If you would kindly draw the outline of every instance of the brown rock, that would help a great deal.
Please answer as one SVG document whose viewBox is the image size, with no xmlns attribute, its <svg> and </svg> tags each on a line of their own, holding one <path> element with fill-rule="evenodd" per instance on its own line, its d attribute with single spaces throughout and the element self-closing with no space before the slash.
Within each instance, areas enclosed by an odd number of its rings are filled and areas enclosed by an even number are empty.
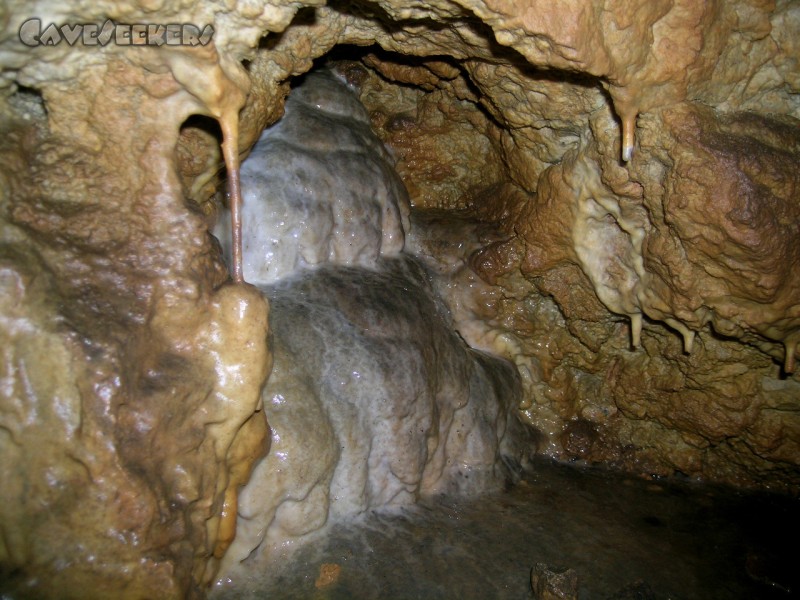
<svg viewBox="0 0 800 600">
<path fill-rule="evenodd" d="M 463 255 L 485 284 L 464 275 L 483 339 L 496 339 L 524 375 L 526 418 L 541 434 L 540 448 L 556 457 L 581 456 L 638 472 L 672 474 L 797 491 L 800 459 L 800 391 L 794 369 L 800 334 L 800 263 L 798 4 L 784 0 L 577 2 L 486 0 L 361 3 L 240 3 L 229 8 L 203 1 L 178 5 L 149 1 L 67 6 L 13 1 L 0 8 L 2 71 L 0 82 L 0 288 L 0 348 L 5 364 L 0 389 L 0 469 L 3 474 L 0 560 L 20 587 L 37 580 L 40 594 L 106 597 L 122 589 L 131 597 L 199 595 L 231 538 L 236 492 L 264 447 L 266 424 L 256 398 L 269 370 L 266 304 L 248 287 L 221 286 L 228 277 L 206 229 L 224 189 L 217 123 L 240 124 L 229 156 L 244 155 L 266 125 L 279 119 L 290 81 L 339 44 L 365 47 L 360 91 L 382 136 L 392 147 L 416 206 L 468 213 L 500 232 Z M 58 14 L 61 23 L 207 22 L 215 27 L 214 43 L 203 48 L 55 45 L 30 48 L 21 44 L 18 27 L 31 15 Z M 243 374 L 234 384 L 224 376 L 231 368 Z M 634 149 L 630 162 L 619 160 L 626 147 Z"/>
<path fill-rule="evenodd" d="M 577 573 L 572 569 L 560 570 L 554 570 L 550 567 L 542 563 L 537 563 L 531 573 L 531 586 L 535 600 L 577 600 L 578 596 L 578 582 Z"/>
</svg>

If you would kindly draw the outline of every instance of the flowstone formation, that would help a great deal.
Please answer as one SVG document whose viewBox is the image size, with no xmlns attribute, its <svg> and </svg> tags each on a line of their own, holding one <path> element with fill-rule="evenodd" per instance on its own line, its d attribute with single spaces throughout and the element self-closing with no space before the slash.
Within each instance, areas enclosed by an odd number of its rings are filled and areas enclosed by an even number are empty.
<svg viewBox="0 0 800 600">
<path fill-rule="evenodd" d="M 238 583 L 253 575 L 278 568 L 288 551 L 326 528 L 371 511 L 412 504 L 420 497 L 437 493 L 477 493 L 489 491 L 514 478 L 533 448 L 517 413 L 522 394 L 518 375 L 512 363 L 469 349 L 453 330 L 449 313 L 432 288 L 430 273 L 411 257 L 402 253 L 404 236 L 401 215 L 407 212 L 405 190 L 392 171 L 388 154 L 370 130 L 366 113 L 349 88 L 328 70 L 309 75 L 291 92 L 283 121 L 265 131 L 242 167 L 245 271 L 271 301 L 274 368 L 261 397 L 270 420 L 272 441 L 269 455 L 259 463 L 240 496 L 237 535 L 223 562 L 220 578 Z M 228 251 L 227 223 L 218 229 Z"/>
<path fill-rule="evenodd" d="M 530 434 L 519 420 L 520 380 L 512 363 L 469 349 L 453 330 L 447 311 L 431 288 L 427 272 L 409 256 L 378 260 L 373 269 L 323 266 L 311 272 L 262 288 L 272 304 L 274 369 L 262 396 L 272 429 L 271 453 L 258 464 L 240 498 L 237 535 L 224 560 L 220 576 L 236 585 L 278 568 L 289 553 L 330 527 L 367 513 L 413 504 L 418 498 L 438 493 L 475 494 L 495 490 L 514 479 L 532 452 Z"/>
<path fill-rule="evenodd" d="M 25 48 L 15 33 L 31 12 L 81 22 L 113 18 L 124 21 L 141 12 L 120 5 L 114 13 L 61 13 L 44 4 L 4 6 L 2 140 L 3 171 L 0 180 L 0 245 L 3 307 L 0 322 L 0 470 L 3 481 L 0 514 L 0 576 L 3 593 L 21 597 L 199 597 L 234 531 L 236 494 L 254 460 L 267 452 L 268 430 L 258 394 L 269 370 L 267 303 L 254 288 L 225 286 L 225 269 L 213 254 L 204 220 L 186 208 L 174 163 L 180 122 L 203 107 L 180 83 L 171 69 L 197 68 L 206 92 L 236 96 L 213 48 L 135 53 L 122 46 Z"/>
<path fill-rule="evenodd" d="M 408 199 L 402 183 L 393 169 L 391 157 L 370 129 L 368 114 L 357 99 L 331 71 L 314 72 L 290 95 L 281 121 L 263 133 L 241 170 L 243 204 L 243 264 L 249 282 L 269 285 L 299 270 L 325 264 L 374 266 L 377 257 L 395 255 L 403 249 L 404 237 L 403 222 L 408 223 Z M 229 263 L 233 262 L 230 212 L 224 211 L 214 231 L 224 246 Z"/>
<path fill-rule="evenodd" d="M 732 93 L 715 111 L 697 102 L 665 100 L 664 107 L 639 117 L 637 152 L 626 165 L 616 155 L 620 129 L 602 91 L 585 78 L 538 73 L 518 60 L 494 67 L 480 61 L 457 62 L 440 57 L 409 62 L 394 54 L 371 50 L 359 60 L 379 74 L 368 77 L 361 94 L 383 139 L 397 151 L 398 169 L 411 191 L 412 206 L 423 209 L 451 209 L 451 219 L 440 214 L 436 237 L 445 241 L 425 250 L 452 278 L 447 287 L 459 330 L 472 345 L 513 357 L 522 373 L 530 422 L 540 433 L 540 450 L 548 455 L 656 474 L 683 474 L 734 483 L 796 489 L 800 445 L 799 386 L 792 374 L 800 304 L 797 264 L 800 217 L 797 171 L 797 108 L 779 90 L 751 89 L 746 100 Z M 785 34 L 775 30 L 767 43 L 754 45 L 754 54 L 773 57 L 765 68 L 776 78 L 789 59 L 781 55 Z M 797 8 L 779 3 L 769 22 L 777 26 L 797 22 Z M 793 70 L 780 75 L 780 88 L 793 86 Z"/>
<path fill-rule="evenodd" d="M 270 439 L 258 398 L 268 374 L 266 302 L 252 287 L 225 285 L 228 275 L 207 228 L 228 165 L 228 181 L 266 126 L 280 119 L 291 79 L 311 70 L 314 61 L 345 46 L 371 122 L 395 155 L 413 207 L 447 210 L 436 226 L 448 231 L 457 210 L 462 241 L 425 244 L 444 277 L 457 327 L 471 344 L 511 358 L 522 376 L 523 406 L 542 453 L 659 475 L 673 474 L 794 491 L 800 488 L 800 385 L 796 367 L 800 317 L 798 158 L 800 4 L 791 0 L 579 0 L 572 2 L 480 0 L 285 2 L 161 2 L 149 0 L 73 5 L 12 0 L 0 6 L 0 155 L 0 253 L 2 381 L 0 388 L 0 468 L 3 480 L 0 535 L 3 593 L 75 596 L 199 596 L 234 533 L 236 494 Z M 28 46 L 17 33 L 33 17 L 57 26 L 117 22 L 121 39 Z M 208 45 L 125 45 L 126 24 L 210 24 L 215 32 Z M 436 258 L 441 249 L 456 257 L 450 265 Z"/>
</svg>

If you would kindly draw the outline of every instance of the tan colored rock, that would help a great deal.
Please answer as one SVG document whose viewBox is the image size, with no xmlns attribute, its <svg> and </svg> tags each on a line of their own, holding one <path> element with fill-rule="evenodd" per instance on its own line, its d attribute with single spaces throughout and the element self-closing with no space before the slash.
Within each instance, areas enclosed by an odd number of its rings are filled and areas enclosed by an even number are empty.
<svg viewBox="0 0 800 600">
<path fill-rule="evenodd" d="M 227 84 L 215 50 L 172 52 L 115 47 L 71 53 L 66 44 L 23 54 L 18 40 L 10 56 L 18 63 L 17 81 L 33 87 L 8 96 L 4 102 L 2 155 L 6 164 L 20 166 L 2 174 L 2 235 L 11 305 L 5 308 L 1 339 L 8 356 L 3 406 L 19 406 L 22 412 L 3 412 L 3 426 L 16 434 L 3 438 L 4 506 L 0 560 L 15 576 L 3 585 L 64 597 L 110 596 L 181 597 L 197 595 L 214 572 L 213 555 L 230 540 L 236 493 L 254 460 L 266 451 L 267 430 L 258 395 L 268 372 L 267 309 L 262 297 L 245 288 L 214 289 L 225 281 L 224 269 L 209 243 L 206 221 L 185 208 L 174 160 L 179 127 L 191 113 L 204 113 L 205 107 L 176 80 L 175 73 L 223 93 Z M 17 7 L 9 26 L 17 24 L 30 7 Z M 28 476 L 44 484 L 40 491 L 30 491 Z M 75 22 L 98 17 L 74 14 Z M 144 19 L 133 9 L 125 18 Z"/>
<path fill-rule="evenodd" d="M 465 97 L 467 85 L 461 74 L 452 64 L 436 60 L 430 66 L 426 61 L 417 66 L 406 66 L 371 54 L 365 57 L 364 64 L 378 70 L 382 78 L 370 77 L 362 85 L 360 97 L 372 114 L 373 126 L 393 150 L 398 161 L 398 172 L 408 187 L 416 208 L 444 208 L 456 210 L 473 207 L 479 195 L 488 188 L 508 179 L 507 170 L 492 139 L 498 136 L 497 127 L 482 114 L 474 102 L 454 102 L 453 97 Z M 399 91 L 396 83 L 416 86 L 420 89 Z M 383 78 L 390 79 L 394 84 L 387 84 Z M 443 73 L 443 79 L 435 72 Z"/>
<path fill-rule="evenodd" d="M 106 597 L 123 587 L 131 597 L 199 595 L 231 537 L 237 490 L 266 446 L 267 431 L 257 399 L 269 369 L 266 305 L 247 286 L 221 286 L 227 277 L 202 215 L 186 206 L 191 202 L 212 215 L 223 190 L 220 140 L 231 172 L 267 125 L 279 119 L 290 82 L 337 45 L 373 46 L 362 93 L 379 131 L 394 148 L 413 201 L 425 208 L 470 210 L 476 220 L 497 225 L 468 239 L 449 274 L 465 335 L 514 359 L 523 378 L 525 418 L 539 433 L 539 451 L 652 474 L 681 473 L 718 481 L 796 490 L 800 448 L 799 375 L 792 375 L 800 333 L 798 155 L 800 6 L 791 0 L 546 2 L 542 0 L 382 0 L 373 4 L 301 2 L 167 3 L 152 1 L 69 5 L 44 0 L 0 6 L 0 128 L 0 286 L 0 350 L 4 356 L 0 406 L 0 468 L 3 472 L 0 562 L 18 570 L 17 586 L 37 578 L 42 594 Z M 67 23 L 187 22 L 214 25 L 214 43 L 202 49 L 58 46 L 29 48 L 18 40 L 17 30 L 32 14 Z M 196 123 L 220 123 L 220 135 Z M 470 237 L 462 219 L 455 232 Z"/>
</svg>

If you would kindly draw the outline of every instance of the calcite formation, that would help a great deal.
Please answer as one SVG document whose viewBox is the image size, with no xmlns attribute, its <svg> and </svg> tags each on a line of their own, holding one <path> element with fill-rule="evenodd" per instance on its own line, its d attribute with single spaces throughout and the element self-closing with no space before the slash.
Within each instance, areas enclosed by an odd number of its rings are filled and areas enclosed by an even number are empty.
<svg viewBox="0 0 800 600">
<path fill-rule="evenodd" d="M 234 535 L 238 489 L 267 448 L 269 411 L 259 404 L 271 363 L 266 344 L 268 307 L 261 294 L 242 283 L 232 285 L 208 226 L 228 183 L 237 206 L 236 167 L 268 125 L 280 119 L 290 83 L 326 54 L 346 59 L 372 123 L 395 156 L 413 207 L 448 211 L 424 225 L 463 235 L 450 243 L 421 240 L 462 336 L 474 346 L 504 354 L 518 366 L 524 391 L 520 405 L 543 453 L 658 475 L 672 474 L 794 491 L 800 487 L 800 384 L 795 367 L 800 330 L 800 200 L 798 196 L 800 7 L 794 0 L 577 0 L 570 2 L 487 0 L 282 1 L 165 3 L 155 0 L 66 5 L 48 0 L 24 3 L 13 0 L 0 7 L 0 155 L 0 253 L 2 381 L 0 388 L 0 467 L 3 473 L 0 549 L 4 593 L 97 597 L 199 596 Z M 17 33 L 31 17 L 59 26 L 190 23 L 215 30 L 208 45 L 125 45 L 125 39 L 28 46 Z"/>
<path fill-rule="evenodd" d="M 404 248 L 404 223 L 408 223 L 409 206 L 406 191 L 394 170 L 388 152 L 370 129 L 368 115 L 353 93 L 330 71 L 312 73 L 292 93 L 281 121 L 263 133 L 241 170 L 243 192 L 243 264 L 249 280 L 256 284 L 271 284 L 297 271 L 324 264 L 373 266 L 378 256 L 394 256 Z M 214 231 L 224 246 L 230 265 L 234 262 L 230 212 L 224 211 Z"/>
<path fill-rule="evenodd" d="M 240 517 L 236 537 L 223 562 L 220 578 L 236 583 L 278 567 L 292 549 L 324 532 L 326 528 L 372 511 L 389 510 L 414 503 L 420 497 L 440 493 L 477 494 L 513 482 L 533 451 L 529 433 L 519 419 L 520 380 L 512 363 L 469 349 L 452 329 L 449 314 L 432 289 L 426 271 L 410 257 L 380 258 L 372 268 L 325 266 L 263 288 L 271 303 L 274 368 L 263 394 L 265 411 L 269 414 L 272 436 L 271 453 L 259 463 L 240 497 Z"/>
<path fill-rule="evenodd" d="M 245 271 L 271 301 L 274 369 L 261 397 L 271 420 L 271 453 L 259 463 L 241 495 L 237 535 L 223 562 L 220 579 L 238 581 L 247 573 L 273 568 L 285 559 L 285 548 L 295 547 L 330 526 L 372 511 L 411 504 L 422 496 L 438 493 L 478 493 L 514 479 L 533 449 L 518 415 L 521 385 L 512 363 L 469 349 L 453 330 L 450 314 L 431 286 L 432 274 L 403 251 L 407 216 L 407 197 L 379 139 L 370 131 L 366 112 L 346 84 L 329 70 L 310 74 L 291 92 L 283 121 L 265 131 L 242 167 Z M 227 222 L 219 232 L 231 260 Z"/>
</svg>

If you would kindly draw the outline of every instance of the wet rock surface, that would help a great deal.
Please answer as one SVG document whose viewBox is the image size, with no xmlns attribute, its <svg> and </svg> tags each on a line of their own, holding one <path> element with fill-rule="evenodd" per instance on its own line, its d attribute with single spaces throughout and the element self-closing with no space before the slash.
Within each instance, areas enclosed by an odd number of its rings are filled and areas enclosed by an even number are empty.
<svg viewBox="0 0 800 600">
<path fill-rule="evenodd" d="M 379 257 L 396 255 L 402 250 L 409 209 L 406 191 L 393 167 L 391 157 L 381 142 L 371 131 L 366 111 L 347 85 L 330 70 L 309 74 L 292 92 L 286 104 L 286 113 L 279 123 L 265 130 L 240 170 L 243 195 L 243 258 L 246 278 L 254 284 L 270 284 L 301 270 L 324 264 L 374 266 Z M 225 249 L 231 248 L 229 211 L 224 211 L 214 231 Z"/>
<path fill-rule="evenodd" d="M 39 85 L 3 98 L 1 155 L 6 166 L 0 177 L 0 241 L 2 265 L 0 457 L 3 485 L 0 491 L 0 579 L 3 592 L 22 597 L 109 597 L 114 596 L 179 598 L 203 595 L 202 585 L 211 578 L 231 531 L 231 504 L 253 461 L 266 451 L 267 429 L 258 394 L 269 370 L 267 304 L 253 288 L 225 286 L 225 268 L 212 249 L 204 219 L 186 208 L 173 164 L 179 124 L 191 111 L 168 72 L 146 73 L 117 56 L 102 66 Z M 160 101 L 174 93 L 173 104 L 166 111 Z M 55 51 L 63 59 L 66 45 Z"/>
<path fill-rule="evenodd" d="M 796 499 L 784 496 L 743 493 L 729 488 L 644 480 L 539 461 L 526 483 L 505 492 L 490 494 L 471 500 L 443 497 L 427 500 L 398 514 L 376 513 L 334 528 L 326 541 L 307 545 L 285 564 L 275 568 L 266 579 L 253 572 L 228 590 L 215 590 L 214 599 L 303 598 L 493 598 L 532 599 L 531 572 L 539 562 L 555 573 L 571 570 L 577 578 L 577 598 L 660 600 L 671 598 L 726 600 L 737 598 L 779 599 L 793 597 L 800 583 L 792 558 L 792 543 L 800 531 Z M 337 581 L 319 591 L 314 584 L 324 563 L 340 565 Z M 757 561 L 771 572 L 768 578 L 753 577 Z"/>
<path fill-rule="evenodd" d="M 411 505 L 423 497 L 445 492 L 468 496 L 499 488 L 515 480 L 532 452 L 530 434 L 519 419 L 520 382 L 513 363 L 472 350 L 452 331 L 448 313 L 434 293 L 424 269 L 410 257 L 380 260 L 375 270 L 326 266 L 262 289 L 271 305 L 274 368 L 263 394 L 264 408 L 270 415 L 272 442 L 269 456 L 259 463 L 240 497 L 237 536 L 226 557 L 219 577 L 236 581 L 279 565 L 287 548 L 300 544 L 354 516 L 376 510 Z"/>
<path fill-rule="evenodd" d="M 639 119 L 637 155 L 625 166 L 611 150 L 616 128 L 596 89 L 584 82 L 549 79 L 520 67 L 461 67 L 487 95 L 475 101 L 494 118 L 476 111 L 452 73 L 430 82 L 422 76 L 434 71 L 423 61 L 410 73 L 389 56 L 364 58 L 381 73 L 364 81 L 361 96 L 373 114 L 391 115 L 378 121 L 377 132 L 398 152 L 399 168 L 409 182 L 412 205 L 438 218 L 435 230 L 410 235 L 448 241 L 420 249 L 449 274 L 449 303 L 462 316 L 457 326 L 471 344 L 501 353 L 521 367 L 531 424 L 544 435 L 540 449 L 549 455 L 662 474 L 680 473 L 737 484 L 796 489 L 799 387 L 792 374 L 793 340 L 800 300 L 792 258 L 798 250 L 798 183 L 786 160 L 796 160 L 796 122 L 792 117 L 716 111 L 684 101 Z M 487 101 L 513 91 L 527 95 L 529 114 L 497 110 L 502 101 Z M 437 205 L 430 172 L 450 168 L 449 192 Z M 391 106 L 413 117 L 414 128 L 393 130 Z M 472 154 L 450 152 L 471 135 L 485 140 Z M 537 153 L 511 144 L 508 135 L 537 141 Z M 409 82 L 413 73 L 420 80 L 418 89 L 394 88 L 385 81 Z M 515 125 L 509 132 L 496 126 L 513 116 Z M 541 136 L 556 128 L 561 145 Z M 484 187 L 476 186 L 475 169 L 483 173 Z M 457 130 L 459 123 L 471 123 L 470 134 Z M 499 155 L 506 173 L 499 174 L 494 160 Z M 460 100 L 444 103 L 443 89 Z M 536 94 L 559 102 L 533 102 Z M 418 174 L 414 166 L 422 161 L 428 167 Z M 442 112 L 453 114 L 442 128 Z M 576 426 L 588 435 L 574 436 Z M 491 286 L 483 287 L 472 272 Z"/>
<path fill-rule="evenodd" d="M 237 535 L 223 562 L 220 578 L 235 580 L 271 566 L 284 547 L 302 543 L 341 521 L 372 510 L 408 505 L 437 492 L 478 494 L 513 480 L 531 455 L 530 433 L 519 420 L 520 380 L 513 363 L 470 349 L 454 331 L 450 313 L 433 288 L 432 275 L 415 259 L 403 253 L 406 192 L 388 164 L 388 153 L 368 128 L 366 113 L 351 89 L 329 71 L 312 74 L 294 89 L 287 103 L 287 119 L 267 131 L 241 169 L 246 219 L 244 253 L 246 269 L 270 302 L 273 326 L 270 347 L 275 358 L 272 374 L 261 396 L 269 418 L 272 440 L 269 455 L 259 463 L 240 497 Z M 230 240 L 222 235 L 223 247 L 230 248 Z"/>
<path fill-rule="evenodd" d="M 279 120 L 291 80 L 336 46 L 358 45 L 362 96 L 379 135 L 397 147 L 398 168 L 418 207 L 466 210 L 496 231 L 457 259 L 449 285 L 468 287 L 451 308 L 469 343 L 503 352 L 522 373 L 523 407 L 541 453 L 652 474 L 676 474 L 749 486 L 798 491 L 800 435 L 797 347 L 799 339 L 797 154 L 799 5 L 792 0 L 573 2 L 459 0 L 304 3 L 130 2 L 69 5 L 11 0 L 0 7 L 0 159 L 0 236 L 3 292 L 0 337 L 3 358 L 0 441 L 4 482 L 0 554 L 5 588 L 85 598 L 87 588 L 130 595 L 199 596 L 231 538 L 236 492 L 265 448 L 268 433 L 257 403 L 270 366 L 264 344 L 268 307 L 253 289 L 224 287 L 226 272 L 206 227 L 222 189 L 220 140 L 230 168 L 249 151 L 266 126 Z M 26 47 L 17 33 L 32 15 L 66 24 L 192 23 L 213 25 L 216 34 L 208 47 L 58 44 Z"/>
<path fill-rule="evenodd" d="M 517 271 L 499 276 L 494 284 L 488 282 L 482 265 L 489 252 L 508 235 L 501 227 L 477 220 L 473 212 L 420 211 L 413 213 L 408 246 L 438 272 L 437 287 L 453 313 L 457 330 L 471 345 L 513 360 L 521 373 L 525 392 L 522 405 L 528 423 L 537 431 L 538 449 L 543 454 L 588 464 L 605 464 L 632 471 L 668 475 L 680 474 L 750 486 L 758 485 L 788 490 L 796 490 L 800 388 L 795 378 L 781 378 L 780 366 L 761 351 L 705 330 L 698 333 L 692 354 L 686 354 L 681 336 L 650 321 L 644 321 L 641 349 L 632 350 L 630 326 L 608 314 L 578 267 L 565 264 L 528 279 Z"/>
</svg>

